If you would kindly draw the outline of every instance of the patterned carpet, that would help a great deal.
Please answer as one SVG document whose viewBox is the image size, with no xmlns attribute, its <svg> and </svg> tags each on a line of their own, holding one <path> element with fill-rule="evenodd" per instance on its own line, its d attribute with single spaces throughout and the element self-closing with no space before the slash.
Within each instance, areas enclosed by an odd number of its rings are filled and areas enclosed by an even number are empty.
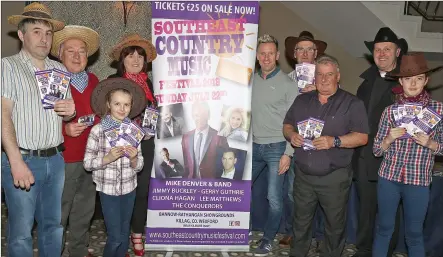
<svg viewBox="0 0 443 257">
<path fill-rule="evenodd" d="M 163 252 L 147 252 L 144 256 L 155 257 L 220 257 L 233 256 L 237 257 L 248 256 L 254 256 L 253 249 L 256 248 L 254 241 L 255 242 L 261 238 L 262 234 L 261 232 L 254 232 L 253 237 L 253 243 L 251 243 L 251 252 L 230 252 L 226 254 L 211 252 L 200 252 L 196 251 L 190 252 L 175 252 L 171 253 Z M 96 257 L 102 257 L 103 248 L 106 241 L 106 232 L 103 220 L 97 219 L 91 223 L 90 244 L 90 252 Z M 1 209 L 2 216 L 1 217 L 1 257 L 7 257 L 6 238 L 7 210 L 5 204 L 2 204 Z M 282 235 L 278 235 L 274 241 L 273 250 L 268 256 L 289 256 L 289 249 L 279 247 L 278 242 Z M 347 245 L 341 257 L 351 257 L 355 252 L 355 245 Z M 314 239 L 310 251 L 307 257 L 318 257 L 319 254 L 316 250 L 316 243 Z M 38 253 L 36 240 L 37 234 L 36 230 L 33 231 L 34 243 L 34 257 L 38 257 Z M 394 257 L 405 257 L 408 255 L 397 253 Z M 68 232 L 68 236 L 66 244 L 69 245 L 69 230 Z M 64 253 L 63 257 L 68 257 L 68 255 Z"/>
</svg>

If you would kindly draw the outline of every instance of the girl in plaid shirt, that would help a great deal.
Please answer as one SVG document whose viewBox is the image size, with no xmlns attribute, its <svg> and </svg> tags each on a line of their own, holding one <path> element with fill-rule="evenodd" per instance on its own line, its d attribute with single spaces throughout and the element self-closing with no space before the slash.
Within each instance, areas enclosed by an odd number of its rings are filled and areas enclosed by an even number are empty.
<svg viewBox="0 0 443 257">
<path fill-rule="evenodd" d="M 93 127 L 88 137 L 84 160 L 85 169 L 93 172 L 93 179 L 96 184 L 96 189 L 99 193 L 105 223 L 107 231 L 107 241 L 102 255 L 108 257 L 129 257 L 127 251 L 129 246 L 130 224 L 135 198 L 135 190 L 137 186 L 137 174 L 142 168 L 144 163 L 140 147 L 128 146 L 120 146 L 112 147 L 105 133 L 112 130 L 119 131 L 122 121 L 131 122 L 129 118 L 139 115 L 146 105 L 146 98 L 144 92 L 136 83 L 124 78 L 113 78 L 102 81 L 94 90 L 91 99 L 91 105 L 94 112 L 102 117 L 102 121 Z"/>
<path fill-rule="evenodd" d="M 443 112 L 443 103 L 430 99 L 429 95 L 424 89 L 428 81 L 428 74 L 440 68 L 429 69 L 423 53 L 410 53 L 402 57 L 399 72 L 388 74 L 389 76 L 399 78 L 400 85 L 392 90 L 396 95 L 396 103 L 386 108 L 382 115 L 377 135 L 374 142 L 373 149 L 374 156 L 384 157 L 379 172 L 379 179 L 377 188 L 378 200 L 378 214 L 377 229 L 373 247 L 373 257 L 386 256 L 394 227 L 396 213 L 400 200 L 402 200 L 405 220 L 405 233 L 409 257 L 425 257 L 425 252 L 423 238 L 423 225 L 427 210 L 429 198 L 429 192 L 435 155 L 443 155 L 443 126 L 441 121 L 427 133 L 412 133 L 410 129 L 408 131 L 413 135 L 409 136 L 404 126 L 398 126 L 404 122 L 410 124 L 404 117 L 402 121 L 396 120 L 398 108 L 405 104 L 411 104 L 431 109 L 436 113 L 441 116 Z"/>
</svg>

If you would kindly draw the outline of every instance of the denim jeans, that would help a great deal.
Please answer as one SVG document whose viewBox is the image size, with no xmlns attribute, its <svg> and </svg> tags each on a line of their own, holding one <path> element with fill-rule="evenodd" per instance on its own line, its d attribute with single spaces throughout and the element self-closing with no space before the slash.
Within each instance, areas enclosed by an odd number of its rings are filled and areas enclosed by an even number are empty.
<svg viewBox="0 0 443 257">
<path fill-rule="evenodd" d="M 284 187 L 284 191 L 288 190 L 287 191 L 287 194 L 284 194 L 284 210 L 285 220 L 284 218 L 285 224 L 284 231 L 286 236 L 293 236 L 292 226 L 293 222 L 292 221 L 294 213 L 293 214 L 294 208 L 294 201 L 293 190 L 295 175 L 294 167 L 295 165 L 295 158 L 293 158 L 291 162 L 291 165 L 289 169 L 286 174 L 285 178 Z"/>
<path fill-rule="evenodd" d="M 443 251 L 443 177 L 437 176 L 433 176 L 433 180 L 430 189 L 430 196 L 429 207 L 426 218 L 424 226 L 424 237 L 425 245 L 427 256 L 438 256 L 442 255 Z"/>
<path fill-rule="evenodd" d="M 378 215 L 377 219 L 376 234 L 374 241 L 373 253 L 373 257 L 386 256 L 395 224 L 395 218 L 400 200 L 403 202 L 405 225 L 405 234 L 409 257 L 425 257 L 425 253 L 423 235 L 423 225 L 428 207 L 429 197 L 429 186 L 423 186 L 408 185 L 392 181 L 379 177 L 377 188 Z"/>
<path fill-rule="evenodd" d="M 4 190 L 6 203 L 8 210 L 7 237 L 8 257 L 33 257 L 32 237 L 31 233 L 35 219 L 37 221 L 38 243 L 39 257 L 46 257 L 61 256 L 63 229 L 61 222 L 61 201 L 64 184 L 64 174 L 65 164 L 61 152 L 51 157 L 37 157 L 26 155 L 22 155 L 22 157 L 34 176 L 35 182 L 29 191 L 23 190 L 14 186 L 10 164 L 5 153 L 2 153 L 2 186 Z"/>
<path fill-rule="evenodd" d="M 280 225 L 280 221 L 283 213 L 283 199 L 284 195 L 283 191 L 283 187 L 285 175 L 284 174 L 280 175 L 278 173 L 280 158 L 284 153 L 286 146 L 286 141 L 282 141 L 282 142 L 266 144 L 259 144 L 253 143 L 252 168 L 252 190 L 266 190 L 266 189 L 254 187 L 254 182 L 262 172 L 266 172 L 268 182 L 267 184 L 267 199 L 269 203 L 269 206 L 267 218 L 264 229 L 264 234 L 263 238 L 272 241 L 277 233 Z"/>
<path fill-rule="evenodd" d="M 107 235 L 107 239 L 103 254 L 104 257 L 124 257 L 128 250 L 129 245 L 130 225 L 135 200 L 136 192 L 134 189 L 132 192 L 124 195 L 117 196 L 109 195 L 99 192 L 100 200 L 106 228 Z"/>
</svg>

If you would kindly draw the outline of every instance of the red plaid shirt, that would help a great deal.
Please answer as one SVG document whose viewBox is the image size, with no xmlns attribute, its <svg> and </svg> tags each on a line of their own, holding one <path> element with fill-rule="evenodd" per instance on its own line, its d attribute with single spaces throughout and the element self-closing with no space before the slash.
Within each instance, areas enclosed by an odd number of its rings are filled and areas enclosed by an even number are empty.
<svg viewBox="0 0 443 257">
<path fill-rule="evenodd" d="M 389 180 L 407 184 L 422 186 L 429 186 L 432 179 L 432 171 L 434 164 L 435 155 L 443 155 L 443 121 L 440 121 L 430 134 L 430 138 L 438 143 L 438 148 L 435 152 L 428 148 L 418 144 L 411 138 L 395 140 L 385 152 L 381 147 L 381 143 L 388 134 L 391 127 L 395 127 L 394 122 L 394 116 L 392 110 L 393 105 L 386 107 L 380 119 L 379 129 L 373 145 L 373 154 L 378 157 L 383 156 L 383 160 L 379 172 L 379 176 Z M 443 104 L 434 100 L 430 100 L 429 107 L 434 109 L 440 116 L 443 112 Z"/>
</svg>

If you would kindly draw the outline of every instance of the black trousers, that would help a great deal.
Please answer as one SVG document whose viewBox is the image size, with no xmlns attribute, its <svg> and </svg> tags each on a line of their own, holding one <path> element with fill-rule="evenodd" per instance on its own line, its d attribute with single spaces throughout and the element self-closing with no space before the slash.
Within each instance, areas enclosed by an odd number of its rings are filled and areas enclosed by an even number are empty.
<svg viewBox="0 0 443 257">
<path fill-rule="evenodd" d="M 145 228 L 147 215 L 148 199 L 149 185 L 153 163 L 155 149 L 154 138 L 147 140 L 143 140 L 141 143 L 142 155 L 144 159 L 144 165 L 142 171 L 138 172 L 137 181 L 136 195 L 133 213 L 131 222 L 132 232 L 135 233 L 145 233 Z"/>
<path fill-rule="evenodd" d="M 294 193 L 294 209 L 293 228 L 294 238 L 291 243 L 290 257 L 305 257 L 308 253 L 312 238 L 312 225 L 318 205 L 322 208 L 325 216 L 325 240 L 324 249 L 321 249 L 322 256 L 335 257 L 340 257 L 345 245 L 345 232 L 347 216 L 347 207 L 349 196 L 349 190 L 352 180 L 352 171 L 350 167 L 340 168 L 325 176 L 314 176 L 304 174 L 296 165 L 295 170 Z"/>
<path fill-rule="evenodd" d="M 354 256 L 357 257 L 372 257 L 372 249 L 374 237 L 374 233 L 376 224 L 377 204 L 377 182 L 375 181 L 359 180 L 361 181 L 355 181 L 357 191 L 357 195 L 359 199 L 358 215 L 357 238 L 356 242 L 357 252 Z M 391 240 L 387 257 L 391 257 L 397 245 L 399 234 L 401 204 L 397 210 L 397 212 L 394 231 Z"/>
</svg>

